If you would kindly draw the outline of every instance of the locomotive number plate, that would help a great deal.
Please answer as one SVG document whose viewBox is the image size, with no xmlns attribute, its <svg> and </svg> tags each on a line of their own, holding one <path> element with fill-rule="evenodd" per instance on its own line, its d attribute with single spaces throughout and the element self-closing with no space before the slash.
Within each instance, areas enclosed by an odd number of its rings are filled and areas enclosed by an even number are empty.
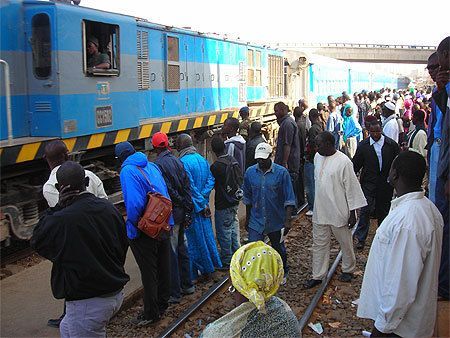
<svg viewBox="0 0 450 338">
<path fill-rule="evenodd" d="M 112 124 L 112 106 L 102 106 L 100 107 L 96 107 L 96 124 L 97 128 L 105 127 L 107 126 L 111 126 Z"/>
</svg>

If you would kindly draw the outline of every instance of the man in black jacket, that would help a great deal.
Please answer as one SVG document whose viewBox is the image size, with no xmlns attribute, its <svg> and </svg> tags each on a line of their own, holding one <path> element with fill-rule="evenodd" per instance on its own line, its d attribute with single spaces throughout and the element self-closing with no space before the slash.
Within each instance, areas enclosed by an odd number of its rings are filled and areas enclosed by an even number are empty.
<svg viewBox="0 0 450 338">
<path fill-rule="evenodd" d="M 231 171 L 233 163 L 238 164 L 225 150 L 225 144 L 221 138 L 215 137 L 211 140 L 211 148 L 216 155 L 217 159 L 210 167 L 211 172 L 215 180 L 215 225 L 216 237 L 220 247 L 220 255 L 222 266 L 221 270 L 229 271 L 231 259 L 234 253 L 240 246 L 240 239 L 238 214 L 239 199 L 229 198 L 234 191 L 231 187 L 227 185 L 227 176 L 232 174 L 227 172 L 229 167 Z M 242 176 L 239 177 L 233 176 L 236 180 L 241 179 L 240 183 L 242 184 L 243 178 Z"/>
<path fill-rule="evenodd" d="M 371 214 L 375 214 L 379 226 L 382 222 L 389 212 L 393 193 L 393 188 L 388 182 L 388 178 L 391 165 L 395 158 L 399 153 L 399 146 L 394 140 L 382 134 L 381 126 L 377 120 L 369 125 L 369 131 L 370 137 L 360 142 L 352 160 L 355 172 L 357 175 L 361 170 L 360 183 L 368 204 L 367 206 L 361 209 L 360 218 L 357 229 L 354 235 L 358 241 L 355 249 L 362 250 L 366 241 L 370 224 L 370 218 Z"/>
<path fill-rule="evenodd" d="M 69 337 L 106 336 L 105 327 L 109 320 L 119 309 L 123 300 L 122 288 L 130 280 L 124 269 L 124 265 L 128 246 L 124 220 L 119 211 L 109 201 L 96 197 L 85 190 L 88 180 L 82 167 L 78 163 L 67 161 L 61 165 L 56 174 L 59 199 L 57 206 L 48 209 L 35 228 L 30 244 L 39 254 L 53 262 L 51 285 L 54 298 L 66 300 L 66 314 L 60 325 L 61 337 Z"/>
<path fill-rule="evenodd" d="M 317 109 L 313 108 L 309 110 L 309 119 L 312 124 L 307 133 L 308 136 L 305 154 L 305 158 L 306 158 L 304 166 L 305 174 L 305 186 L 306 194 L 308 205 L 308 210 L 306 213 L 307 216 L 312 216 L 313 214 L 315 195 L 315 189 L 314 166 L 314 159 L 316 152 L 316 137 L 324 131 L 320 118 L 320 115 Z"/>
<path fill-rule="evenodd" d="M 171 236 L 171 295 L 169 299 L 169 303 L 179 303 L 181 299 L 181 294 L 192 294 L 195 290 L 190 274 L 190 261 L 185 241 L 185 228 L 189 227 L 191 223 L 191 214 L 193 210 L 193 205 L 190 187 L 190 182 L 183 165 L 180 160 L 173 155 L 169 147 L 169 143 L 167 135 L 159 131 L 152 136 L 152 144 L 158 155 L 155 162 L 161 170 L 172 202 L 174 223 Z"/>
<path fill-rule="evenodd" d="M 241 169 L 243 174 L 245 173 L 245 151 L 246 141 L 243 136 L 238 134 L 240 124 L 238 119 L 232 117 L 226 119 L 223 126 L 222 130 L 222 134 L 225 140 L 226 152 L 235 159 L 238 163 Z"/>
</svg>

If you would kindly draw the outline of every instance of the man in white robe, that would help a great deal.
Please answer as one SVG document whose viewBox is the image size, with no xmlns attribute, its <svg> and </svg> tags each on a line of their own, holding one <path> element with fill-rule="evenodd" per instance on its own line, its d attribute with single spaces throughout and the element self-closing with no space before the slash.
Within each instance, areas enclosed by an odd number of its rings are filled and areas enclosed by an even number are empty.
<svg viewBox="0 0 450 338">
<path fill-rule="evenodd" d="M 317 151 L 314 159 L 315 175 L 315 197 L 316 201 L 312 220 L 313 224 L 313 257 L 312 278 L 305 284 L 305 288 L 311 288 L 321 283 L 328 271 L 330 253 L 331 231 L 338 241 L 343 252 L 342 265 L 342 275 L 338 278 L 346 283 L 351 281 L 356 264 L 351 231 L 356 222 L 356 210 L 367 205 L 364 195 L 353 168 L 353 164 L 347 156 L 335 149 L 335 140 L 333 135 L 326 131 L 319 134 L 316 139 Z"/>
<path fill-rule="evenodd" d="M 411 337 L 430 337 L 433 333 L 436 315 L 439 265 L 440 261 L 443 225 L 442 216 L 432 202 L 425 197 L 421 187 L 426 168 L 425 158 L 417 153 L 410 150 L 399 154 L 392 164 L 389 180 L 394 187 L 398 197 L 392 201 L 390 212 L 377 230 L 369 255 L 363 281 L 357 313 L 358 317 L 373 319 L 372 337 L 392 336 Z"/>
</svg>

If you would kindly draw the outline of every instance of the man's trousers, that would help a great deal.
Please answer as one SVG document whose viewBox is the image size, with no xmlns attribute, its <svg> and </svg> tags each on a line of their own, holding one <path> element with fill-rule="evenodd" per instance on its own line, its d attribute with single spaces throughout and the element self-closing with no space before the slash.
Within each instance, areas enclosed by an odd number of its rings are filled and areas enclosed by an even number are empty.
<svg viewBox="0 0 450 338">
<path fill-rule="evenodd" d="M 147 320 L 159 319 L 162 314 L 167 308 L 170 295 L 170 288 L 171 284 L 170 277 L 170 271 L 171 249 L 170 238 L 161 241 L 151 238 L 143 233 L 140 233 L 138 238 L 129 241 L 132 251 L 141 272 L 142 283 L 144 290 L 144 318 Z"/>
<path fill-rule="evenodd" d="M 333 233 L 340 245 L 343 254 L 342 259 L 342 272 L 347 273 L 351 273 L 355 270 L 356 264 L 356 260 L 353 248 L 352 236 L 351 231 L 347 226 L 337 227 L 330 225 L 313 224 L 313 242 L 312 251 L 313 255 L 312 274 L 313 279 L 321 280 L 325 278 L 328 272 L 330 256 L 331 231 Z"/>
</svg>

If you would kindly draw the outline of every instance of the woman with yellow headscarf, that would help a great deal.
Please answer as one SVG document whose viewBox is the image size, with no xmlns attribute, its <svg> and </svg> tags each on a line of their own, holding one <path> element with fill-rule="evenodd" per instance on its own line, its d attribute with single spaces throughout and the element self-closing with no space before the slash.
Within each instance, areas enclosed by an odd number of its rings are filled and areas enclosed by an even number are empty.
<svg viewBox="0 0 450 338">
<path fill-rule="evenodd" d="M 243 246 L 234 253 L 230 266 L 230 274 L 235 293 L 236 308 L 206 327 L 201 336 L 205 338 L 213 337 L 297 337 L 301 335 L 297 319 L 289 306 L 275 295 L 283 279 L 283 265 L 281 257 L 276 250 L 259 240 Z"/>
</svg>

